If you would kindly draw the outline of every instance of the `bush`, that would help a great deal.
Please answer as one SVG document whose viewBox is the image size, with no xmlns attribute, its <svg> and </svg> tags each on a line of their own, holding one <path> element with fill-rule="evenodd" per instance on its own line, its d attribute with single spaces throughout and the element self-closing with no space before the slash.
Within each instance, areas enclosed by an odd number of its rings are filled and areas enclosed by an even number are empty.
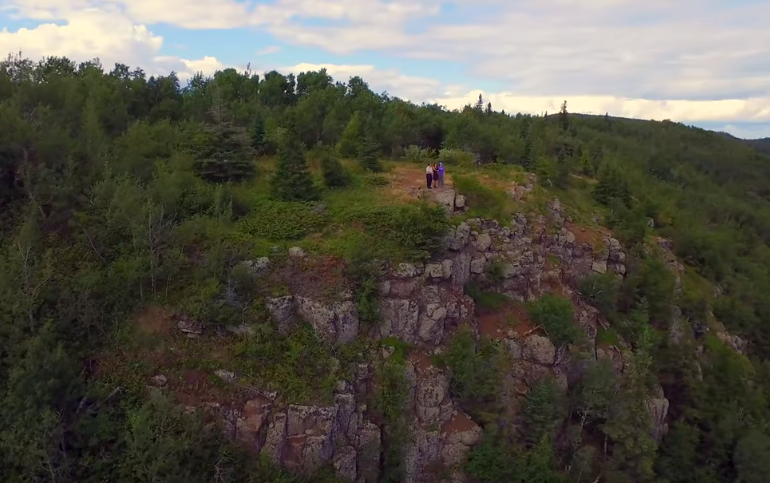
<svg viewBox="0 0 770 483">
<path fill-rule="evenodd" d="M 472 153 L 461 149 L 441 149 L 438 154 L 438 159 L 446 165 L 455 166 L 474 166 L 477 157 Z"/>
<path fill-rule="evenodd" d="M 445 356 L 444 361 L 451 370 L 451 391 L 458 397 L 463 408 L 476 419 L 489 420 L 498 409 L 501 380 L 500 362 L 501 352 L 498 346 L 488 340 L 482 341 L 477 345 L 471 330 L 464 326 L 452 339 Z"/>
<path fill-rule="evenodd" d="M 255 204 L 251 214 L 240 222 L 240 230 L 251 235 L 272 240 L 293 240 L 300 239 L 320 229 L 326 223 L 326 217 L 315 205 L 310 203 L 262 200 Z"/>
<path fill-rule="evenodd" d="M 404 158 L 412 162 L 419 163 L 427 162 L 430 159 L 434 157 L 434 153 L 432 150 L 419 147 L 415 145 L 409 145 L 404 151 Z"/>
<path fill-rule="evenodd" d="M 607 273 L 603 274 L 592 274 L 581 280 L 579 288 L 581 293 L 588 299 L 590 303 L 602 313 L 605 317 L 612 319 L 615 314 L 620 284 L 618 279 L 613 273 Z"/>
<path fill-rule="evenodd" d="M 509 195 L 502 191 L 491 188 L 481 183 L 477 178 L 469 176 L 454 175 L 453 182 L 458 192 L 463 194 L 466 198 L 472 212 L 487 217 L 496 219 L 499 221 L 507 221 L 512 213 L 509 207 L 512 201 Z"/>
<path fill-rule="evenodd" d="M 561 346 L 578 342 L 581 335 L 580 329 L 573 322 L 573 307 L 571 302 L 567 299 L 563 297 L 551 294 L 546 294 L 539 299 L 529 304 L 529 314 L 535 324 L 542 325 L 545 329 L 551 339 L 557 346 Z"/>
<path fill-rule="evenodd" d="M 331 153 L 326 152 L 321 155 L 321 169 L 325 185 L 331 188 L 347 186 L 350 182 L 350 176 L 337 158 Z"/>
</svg>

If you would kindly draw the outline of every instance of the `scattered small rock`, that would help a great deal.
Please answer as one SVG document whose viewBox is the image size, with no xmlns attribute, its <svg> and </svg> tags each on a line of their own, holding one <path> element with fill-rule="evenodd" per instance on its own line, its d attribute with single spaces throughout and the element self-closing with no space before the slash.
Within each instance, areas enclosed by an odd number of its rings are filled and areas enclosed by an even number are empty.
<svg viewBox="0 0 770 483">
<path fill-rule="evenodd" d="M 230 371 L 229 371 L 221 369 L 215 371 L 215 373 L 219 378 L 228 383 L 232 383 L 236 381 L 238 379 L 237 378 L 236 374 Z"/>
<path fill-rule="evenodd" d="M 289 256 L 293 258 L 302 258 L 306 257 L 307 254 L 305 250 L 300 247 L 292 247 L 290 248 L 289 249 Z"/>
<path fill-rule="evenodd" d="M 152 384 L 157 387 L 163 387 L 167 384 L 167 380 L 168 381 L 166 376 L 161 374 L 160 374 L 153 376 L 151 379 Z"/>
</svg>

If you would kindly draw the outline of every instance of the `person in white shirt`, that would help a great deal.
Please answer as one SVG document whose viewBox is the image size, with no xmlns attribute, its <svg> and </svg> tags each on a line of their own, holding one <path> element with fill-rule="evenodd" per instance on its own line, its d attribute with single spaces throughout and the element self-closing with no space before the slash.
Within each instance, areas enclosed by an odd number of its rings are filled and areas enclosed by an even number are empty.
<svg viewBox="0 0 770 483">
<path fill-rule="evenodd" d="M 428 189 L 432 189 L 433 179 L 433 172 L 434 172 L 432 164 L 428 164 L 426 168 L 426 179 L 427 187 Z"/>
</svg>

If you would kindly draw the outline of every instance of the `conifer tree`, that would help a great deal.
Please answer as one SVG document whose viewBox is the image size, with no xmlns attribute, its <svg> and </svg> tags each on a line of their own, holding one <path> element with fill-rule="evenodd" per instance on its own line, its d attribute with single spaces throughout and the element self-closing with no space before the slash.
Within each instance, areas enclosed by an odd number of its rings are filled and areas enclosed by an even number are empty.
<svg viewBox="0 0 770 483">
<path fill-rule="evenodd" d="M 339 155 L 346 158 L 351 158 L 357 155 L 359 148 L 364 136 L 364 124 L 360 112 L 356 110 L 341 135 L 337 148 Z"/>
<path fill-rule="evenodd" d="M 562 103 L 559 115 L 559 124 L 562 130 L 566 132 L 569 128 L 569 115 L 567 109 L 567 102 L 566 100 Z"/>
<path fill-rule="evenodd" d="M 367 170 L 374 172 L 381 172 L 384 170 L 380 162 L 377 157 L 377 153 L 379 148 L 370 131 L 365 131 L 363 139 L 359 146 L 357 156 L 361 166 Z"/>
<path fill-rule="evenodd" d="M 482 95 L 480 92 L 478 100 L 475 107 L 477 111 L 482 112 L 484 108 L 484 104 L 482 96 Z"/>
<path fill-rule="evenodd" d="M 250 136 L 245 129 L 234 124 L 231 120 L 221 101 L 217 97 L 210 111 L 212 122 L 204 126 L 204 131 L 195 166 L 198 176 L 208 181 L 215 182 L 242 181 L 254 175 L 255 171 L 253 159 L 254 153 Z"/>
<path fill-rule="evenodd" d="M 305 159 L 303 146 L 299 141 L 293 119 L 289 118 L 284 134 L 279 141 L 277 169 L 271 180 L 271 188 L 273 196 L 278 199 L 286 201 L 313 201 L 318 199 L 319 195 L 311 177 L 307 163 Z"/>
<path fill-rule="evenodd" d="M 332 188 L 345 186 L 349 184 L 350 178 L 348 173 L 342 165 L 337 157 L 331 152 L 323 152 L 321 159 L 321 168 L 324 180 L 324 184 L 328 187 Z"/>
<path fill-rule="evenodd" d="M 257 113 L 252 120 L 250 128 L 251 145 L 257 155 L 265 154 L 264 153 L 267 141 L 265 127 L 264 119 L 261 113 Z"/>
</svg>

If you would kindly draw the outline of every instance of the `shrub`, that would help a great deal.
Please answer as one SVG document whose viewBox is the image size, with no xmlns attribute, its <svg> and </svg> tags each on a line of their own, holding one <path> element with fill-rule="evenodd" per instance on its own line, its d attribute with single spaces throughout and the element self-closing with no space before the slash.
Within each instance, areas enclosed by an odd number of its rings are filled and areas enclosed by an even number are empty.
<svg viewBox="0 0 770 483">
<path fill-rule="evenodd" d="M 277 201 L 264 199 L 255 204 L 251 214 L 240 222 L 240 230 L 251 235 L 272 240 L 296 240 L 316 231 L 322 227 L 326 221 L 326 216 L 318 210 L 316 205 L 310 203 Z"/>
<path fill-rule="evenodd" d="M 501 355 L 499 347 L 489 340 L 483 340 L 477 345 L 471 330 L 464 326 L 452 339 L 445 356 L 444 361 L 451 370 L 451 390 L 459 399 L 462 406 L 473 416 L 478 419 L 485 420 L 498 409 L 501 374 L 499 362 Z"/>
<path fill-rule="evenodd" d="M 529 304 L 529 315 L 535 323 L 544 327 L 552 341 L 558 346 L 575 343 L 578 341 L 581 334 L 580 330 L 573 322 L 573 307 L 571 302 L 567 299 L 563 297 L 551 294 L 546 294 L 539 299 Z"/>
<path fill-rule="evenodd" d="M 503 191 L 488 187 L 483 184 L 475 177 L 468 176 L 454 175 L 453 182 L 458 192 L 465 196 L 472 212 L 482 216 L 496 219 L 502 222 L 508 220 L 512 214 L 512 210 L 508 209 L 512 202 L 511 197 Z"/>
<path fill-rule="evenodd" d="M 473 166 L 475 163 L 476 157 L 473 153 L 459 149 L 441 149 L 438 154 L 438 159 L 447 165 L 454 166 Z"/>
<path fill-rule="evenodd" d="M 409 145 L 404 151 L 404 157 L 408 160 L 412 162 L 419 163 L 427 162 L 427 160 L 434 157 L 434 153 L 431 149 L 422 148 L 416 145 Z"/>
<path fill-rule="evenodd" d="M 593 274 L 588 276 L 581 280 L 579 288 L 581 293 L 588 299 L 590 303 L 600 311 L 605 316 L 609 318 L 613 317 L 615 313 L 620 284 L 618 279 L 613 273 L 607 273 L 603 274 Z"/>
<path fill-rule="evenodd" d="M 331 188 L 347 186 L 350 182 L 350 176 L 337 158 L 332 153 L 326 152 L 321 154 L 321 169 L 325 185 Z"/>
</svg>

